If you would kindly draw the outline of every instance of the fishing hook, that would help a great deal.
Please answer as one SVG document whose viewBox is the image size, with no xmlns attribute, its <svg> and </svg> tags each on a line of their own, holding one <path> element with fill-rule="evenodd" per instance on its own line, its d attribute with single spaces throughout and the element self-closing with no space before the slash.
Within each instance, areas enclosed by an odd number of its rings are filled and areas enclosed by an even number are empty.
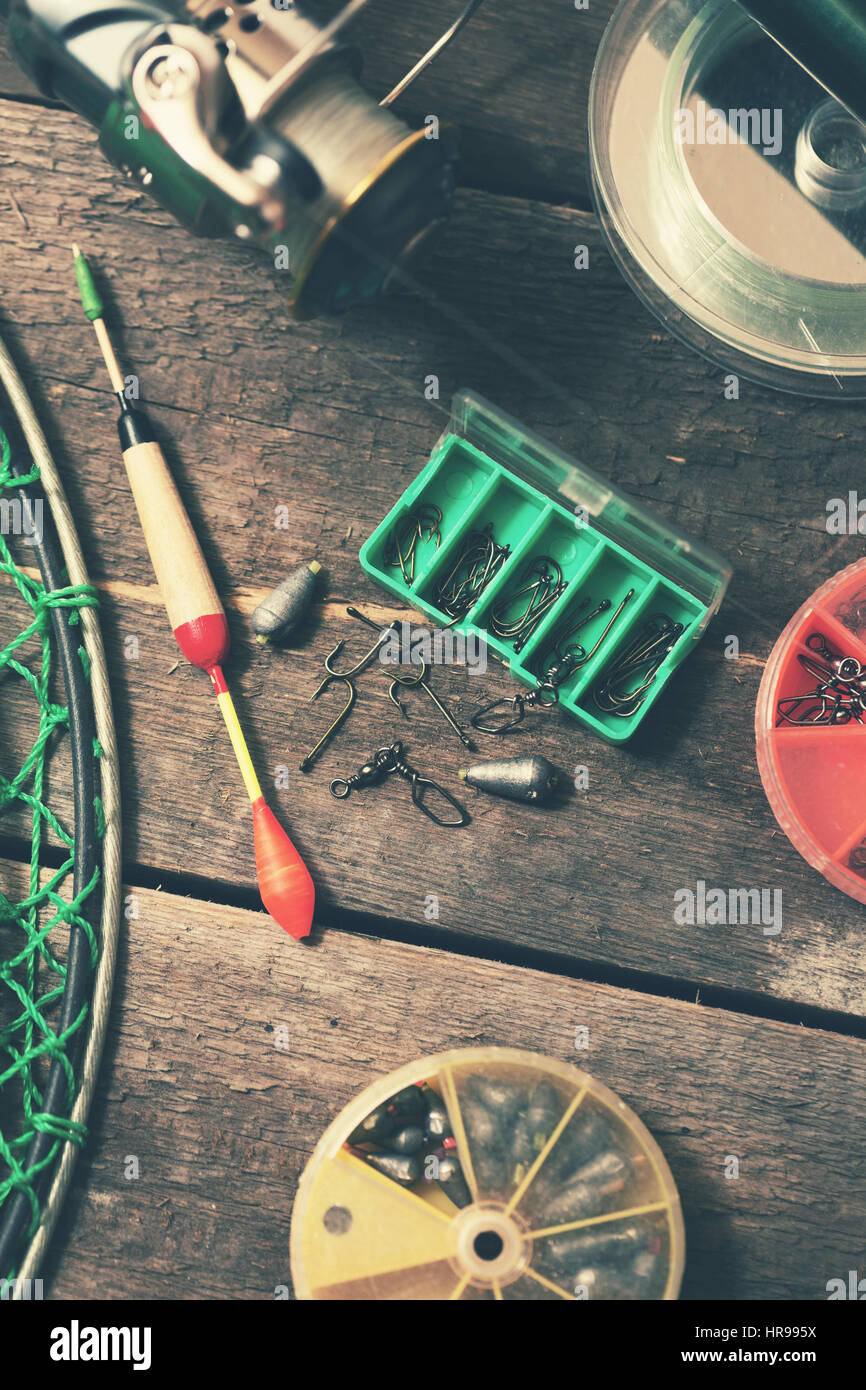
<svg viewBox="0 0 866 1390">
<path fill-rule="evenodd" d="M 553 557 L 543 555 L 535 558 L 524 570 L 516 588 L 498 598 L 491 609 L 487 623 L 489 630 L 501 639 L 513 641 L 515 653 L 522 650 L 547 612 L 551 609 L 566 588 L 566 583 L 560 566 Z M 509 616 L 520 600 L 529 597 L 520 615 L 513 618 Z"/>
<path fill-rule="evenodd" d="M 414 582 L 417 545 L 424 540 L 424 529 L 427 529 L 426 542 L 430 542 L 435 538 L 437 551 L 441 545 L 441 526 L 443 514 L 435 504 L 427 503 L 412 509 L 402 517 L 393 529 L 384 559 L 386 565 L 400 568 L 404 583 L 410 588 Z"/>
<path fill-rule="evenodd" d="M 350 669 L 345 671 L 336 670 L 332 663 L 339 656 L 345 645 L 345 640 L 341 638 L 325 659 L 324 664 L 327 674 L 310 699 L 314 701 L 334 680 L 341 679 L 351 681 L 365 670 L 375 659 L 397 625 L 394 621 L 383 630 L 369 620 L 361 618 L 380 632 L 379 639 L 365 656 Z M 362 617 L 354 608 L 347 608 L 348 615 Z"/>
<path fill-rule="evenodd" d="M 419 687 L 429 698 L 445 719 L 464 745 L 475 752 L 475 745 L 469 735 L 462 729 L 446 706 L 440 701 L 426 679 L 428 667 L 422 660 L 418 676 L 394 676 L 389 687 L 389 697 L 407 718 L 405 707 L 396 694 L 396 687 Z"/>
<path fill-rule="evenodd" d="M 630 718 L 642 707 L 649 689 L 654 682 L 666 657 L 673 649 L 685 630 L 683 623 L 675 622 L 665 615 L 659 614 L 646 625 L 643 632 L 619 653 L 607 669 L 602 680 L 593 693 L 594 704 L 602 712 L 622 718 Z M 642 681 L 632 690 L 623 690 L 624 682 L 641 671 L 645 673 Z"/>
<path fill-rule="evenodd" d="M 420 663 L 420 673 L 416 676 L 394 676 L 389 686 L 389 698 L 406 718 L 406 709 L 396 693 L 396 687 L 420 687 L 440 712 L 465 746 L 475 752 L 475 746 L 472 740 L 459 725 L 445 705 L 439 700 L 427 681 L 429 667 L 423 659 Z M 379 626 L 355 607 L 348 607 L 347 613 L 377 631 Z M 389 633 L 397 628 L 397 622 L 393 621 L 388 630 Z"/>
<path fill-rule="evenodd" d="M 323 749 L 348 717 L 354 703 L 356 695 L 355 687 L 350 679 L 344 675 L 331 675 L 313 695 L 310 702 L 318 697 L 323 688 L 335 680 L 340 680 L 346 685 L 348 692 L 347 702 L 334 721 L 311 751 L 304 757 L 299 766 L 301 772 L 307 772 L 315 761 Z"/>
</svg>

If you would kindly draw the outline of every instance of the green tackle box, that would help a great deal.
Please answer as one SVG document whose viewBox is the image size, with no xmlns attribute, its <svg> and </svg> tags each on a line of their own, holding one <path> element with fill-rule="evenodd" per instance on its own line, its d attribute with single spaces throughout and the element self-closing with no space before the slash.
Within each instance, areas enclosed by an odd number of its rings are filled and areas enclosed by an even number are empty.
<svg viewBox="0 0 866 1390">
<path fill-rule="evenodd" d="M 475 394 L 465 390 L 454 397 L 451 420 L 426 465 L 359 551 L 363 569 L 403 602 L 426 615 L 435 624 L 482 639 L 521 684 L 536 688 L 560 641 L 580 621 L 579 643 L 590 655 L 558 686 L 559 704 L 579 722 L 610 742 L 628 741 L 661 694 L 674 671 L 691 652 L 721 603 L 733 571 L 718 554 L 625 496 L 611 484 Z M 663 616 L 679 626 L 639 705 L 625 715 L 599 707 L 594 696 L 619 657 Z M 509 594 L 517 594 L 537 557 L 551 557 L 565 586 L 521 648 L 487 630 L 492 610 L 508 612 Z M 456 622 L 437 605 L 437 592 L 461 555 L 468 535 L 486 530 L 508 554 L 468 611 Z M 415 513 L 434 518 L 441 513 L 437 527 L 425 526 L 416 537 L 411 567 L 399 561 L 395 541 Z M 644 678 L 639 670 L 623 687 L 625 693 L 638 687 Z M 611 616 L 627 598 L 619 618 L 609 627 Z"/>
</svg>

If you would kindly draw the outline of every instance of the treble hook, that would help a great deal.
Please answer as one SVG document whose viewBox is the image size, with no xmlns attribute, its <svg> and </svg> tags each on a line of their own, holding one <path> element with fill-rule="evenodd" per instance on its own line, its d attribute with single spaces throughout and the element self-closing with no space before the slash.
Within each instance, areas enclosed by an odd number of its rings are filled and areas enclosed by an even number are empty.
<svg viewBox="0 0 866 1390">
<path fill-rule="evenodd" d="M 347 718 L 355 701 L 356 693 L 354 685 L 348 677 L 340 675 L 330 675 L 314 694 L 311 698 L 311 702 L 317 698 L 323 688 L 335 680 L 340 680 L 345 684 L 349 693 L 346 704 L 312 750 L 305 756 L 299 765 L 299 770 L 307 773 L 323 749 Z"/>
</svg>

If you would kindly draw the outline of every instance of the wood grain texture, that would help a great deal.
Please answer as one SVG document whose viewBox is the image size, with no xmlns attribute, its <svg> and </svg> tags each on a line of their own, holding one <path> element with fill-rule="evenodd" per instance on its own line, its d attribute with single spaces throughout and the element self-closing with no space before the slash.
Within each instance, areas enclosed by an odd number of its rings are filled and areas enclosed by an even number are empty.
<svg viewBox="0 0 866 1390">
<path fill-rule="evenodd" d="M 586 99 L 596 49 L 616 0 L 592 0 L 588 10 L 578 11 L 569 0 L 488 0 L 453 46 L 421 76 L 394 108 L 410 122 L 420 122 L 430 113 L 459 126 L 464 182 L 480 188 L 539 197 L 589 207 L 586 174 Z M 459 10 L 456 0 L 447 6 L 407 4 L 405 0 L 375 0 L 352 26 L 351 35 L 364 53 L 363 83 L 370 92 L 384 96 L 435 40 Z M 0 22 L 0 95 L 33 99 L 34 88 L 9 58 L 4 26 Z M 338 6 L 320 6 L 323 13 L 335 12 Z"/>
<path fill-rule="evenodd" d="M 698 360 L 657 325 L 618 277 L 586 208 L 586 98 L 593 57 L 614 1 L 496 0 L 400 104 L 408 118 L 434 113 L 461 125 L 465 184 L 448 234 L 409 292 L 339 322 L 291 323 L 284 277 L 248 249 L 194 240 L 104 163 L 84 122 L 43 102 L 0 53 L 0 282 L 0 321 L 47 423 L 102 601 L 123 763 L 126 862 L 131 883 L 183 884 L 193 898 L 132 887 L 111 1035 L 89 1147 L 47 1272 L 54 1296 L 268 1299 L 288 1278 L 288 1228 L 296 1181 L 320 1133 L 352 1094 L 390 1069 L 434 1049 L 501 1043 L 579 1061 L 632 1104 L 662 1144 L 682 1191 L 689 1243 L 686 1298 L 816 1298 L 861 1261 L 866 1187 L 860 1155 L 866 1042 L 641 993 L 642 977 L 691 990 L 745 990 L 754 1012 L 779 1001 L 866 1017 L 861 911 L 804 864 L 775 825 L 755 770 L 752 711 L 764 661 L 782 626 L 814 587 L 862 553 L 861 539 L 827 537 L 826 502 L 860 486 L 866 429 L 859 405 L 802 401 L 743 385 L 738 402 L 724 400 L 722 369 Z M 366 677 L 352 723 L 309 778 L 294 769 L 335 711 L 333 695 L 308 706 L 324 654 L 342 636 L 351 654 L 367 650 L 366 631 L 344 615 L 349 601 L 381 620 L 395 611 L 358 567 L 357 549 L 429 456 L 454 389 L 470 384 L 735 561 L 737 576 L 722 615 L 629 748 L 610 750 L 558 716 L 537 716 L 512 745 L 590 772 L 590 788 L 547 813 L 464 794 L 475 821 L 464 833 L 437 831 L 413 811 L 402 784 L 336 803 L 326 785 L 398 735 L 415 763 L 450 786 L 465 754 L 431 707 L 410 694 L 406 722 L 388 703 L 382 674 Z M 209 903 L 209 898 L 256 901 L 247 803 L 206 677 L 179 662 L 117 452 L 113 404 L 73 286 L 69 242 L 93 255 L 122 357 L 135 372 L 228 611 L 235 648 L 228 675 L 269 797 L 313 870 L 328 928 L 297 948 L 261 914 Z M 358 26 L 369 89 L 385 92 L 441 29 L 441 8 L 375 0 Z M 673 923 L 674 892 L 696 883 L 782 890 L 785 925 L 776 939 L 755 927 L 698 928 Z M 327 569 L 322 602 L 288 651 L 264 651 L 252 642 L 248 616 L 267 590 L 296 565 L 317 557 Z M 35 732 L 33 712 L 9 677 L 0 688 L 0 774 L 18 767 Z M 512 688 L 494 668 L 485 677 L 437 670 L 433 685 L 466 721 L 474 705 Z M 472 958 L 528 948 L 577 975 L 628 974 L 628 991 Z M 62 753 L 51 770 L 50 804 L 69 812 L 68 766 Z M 23 617 L 0 586 L 0 646 Z M 27 824 L 3 821 L 3 844 L 22 858 Z M 361 935 L 373 919 L 387 935 L 413 934 L 420 948 Z M 590 1026 L 590 1053 L 573 1053 L 575 1025 Z M 590 271 L 573 271 L 574 247 L 589 246 Z M 726 1155 L 740 1156 L 740 1180 L 724 1180 Z M 291 1052 L 274 1049 L 278 1026 L 289 1027 Z M 123 1177 L 128 1154 L 141 1161 L 140 1179 Z M 740 660 L 724 659 L 727 636 L 739 638 Z M 428 376 L 439 378 L 440 401 L 423 396 Z M 288 767 L 288 790 L 270 786 Z"/>
<path fill-rule="evenodd" d="M 448 1048 L 502 1045 L 538 1051 L 581 1066 L 618 1092 L 640 1115 L 664 1150 L 681 1193 L 689 1248 L 683 1298 L 825 1299 L 827 1281 L 859 1266 L 866 1209 L 866 1179 L 858 1139 L 866 1122 L 866 1042 L 537 973 L 327 930 L 309 946 L 294 946 L 264 916 L 158 893 L 135 891 L 135 919 L 127 924 L 109 1043 L 92 1120 L 92 1138 L 79 1167 L 47 1275 L 54 1298 L 269 1298 L 289 1280 L 288 1241 L 291 1207 L 300 1173 L 322 1132 L 347 1101 L 372 1080 L 423 1055 Z M 577 1025 L 589 1027 L 589 1052 L 573 1050 Z M 724 1178 L 729 1154 L 739 1157 L 739 1179 Z M 139 1178 L 124 1177 L 130 1155 L 139 1160 Z M 275 1048 L 280 1026 L 288 1029 L 289 1051 Z"/>
<path fill-rule="evenodd" d="M 122 353 L 135 370 L 231 617 L 235 650 L 229 673 L 263 778 L 288 766 L 291 786 L 272 797 L 313 871 L 325 909 L 374 914 L 436 936 L 423 914 L 429 893 L 440 899 L 440 926 L 463 940 L 528 946 L 558 954 L 588 969 L 622 967 L 849 1012 L 866 1013 L 861 910 L 806 866 L 776 827 L 757 776 L 752 733 L 754 702 L 764 660 L 783 625 L 817 584 L 862 553 L 859 537 L 827 537 L 826 501 L 857 486 L 866 431 L 860 406 L 795 399 L 744 385 L 739 402 L 724 401 L 722 370 L 699 360 L 658 328 L 613 271 L 591 217 L 529 201 L 465 192 L 441 249 L 417 289 L 338 323 L 292 324 L 281 276 L 245 249 L 195 241 L 107 169 L 78 122 L 68 114 L 9 103 L 2 108 L 2 173 L 28 224 L 4 217 L 4 328 L 44 410 L 95 578 L 102 583 L 124 761 L 127 854 L 132 865 L 254 891 L 247 809 L 205 680 L 177 661 L 116 451 L 112 404 L 66 268 L 73 233 L 94 256 Z M 378 617 L 394 611 L 357 565 L 357 549 L 424 462 L 448 415 L 445 400 L 468 382 L 732 559 L 738 572 L 723 614 L 630 747 L 612 751 L 557 716 L 538 716 L 512 746 L 541 752 L 566 770 L 588 766 L 591 788 L 550 813 L 468 796 L 476 823 L 460 834 L 432 830 L 396 785 L 337 804 L 326 785 L 399 733 L 421 770 L 450 780 L 462 762 L 462 748 L 419 696 L 405 723 L 387 702 L 382 676 L 366 678 L 352 723 L 308 779 L 293 770 L 335 713 L 334 694 L 308 707 L 323 656 L 340 636 L 363 651 L 366 631 L 339 614 L 341 602 L 359 602 Z M 301 561 L 316 557 L 325 564 L 330 605 L 285 654 L 254 647 L 246 617 L 265 590 Z M 674 924 L 674 893 L 698 882 L 783 891 L 782 936 L 765 938 L 759 926 L 704 928 Z M 439 670 L 434 684 L 466 721 L 476 703 L 512 688 L 503 672 L 480 677 Z M 571 254 L 577 241 L 590 245 L 590 272 L 574 273 Z M 441 401 L 424 400 L 425 377 L 439 376 Z M 728 634 L 740 640 L 740 660 L 722 656 Z M 125 659 L 129 637 L 139 639 L 138 660 Z M 279 507 L 288 508 L 289 530 L 275 527 Z"/>
</svg>

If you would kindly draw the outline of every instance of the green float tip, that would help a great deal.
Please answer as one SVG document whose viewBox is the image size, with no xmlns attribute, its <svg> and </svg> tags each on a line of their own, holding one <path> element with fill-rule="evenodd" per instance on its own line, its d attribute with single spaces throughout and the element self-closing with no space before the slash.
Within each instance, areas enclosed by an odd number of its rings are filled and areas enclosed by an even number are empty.
<svg viewBox="0 0 866 1390">
<path fill-rule="evenodd" d="M 83 307 L 87 318 L 92 322 L 103 317 L 103 306 L 94 282 L 91 270 L 87 260 L 76 243 L 72 248 L 75 274 Z"/>
</svg>

